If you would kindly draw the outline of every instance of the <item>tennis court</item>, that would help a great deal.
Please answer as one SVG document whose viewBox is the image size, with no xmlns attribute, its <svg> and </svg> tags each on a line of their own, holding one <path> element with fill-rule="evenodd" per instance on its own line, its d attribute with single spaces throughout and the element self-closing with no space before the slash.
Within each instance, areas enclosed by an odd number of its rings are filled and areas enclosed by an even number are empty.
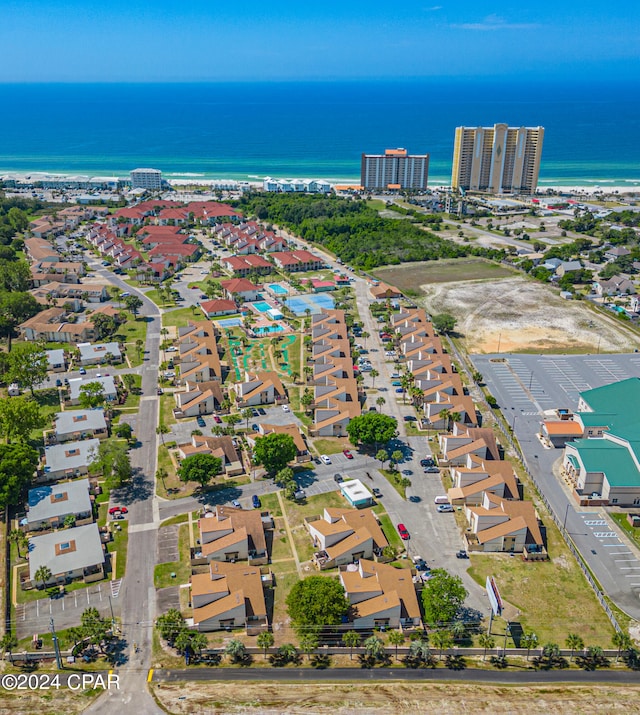
<svg viewBox="0 0 640 715">
<path fill-rule="evenodd" d="M 242 320 L 239 318 L 227 318 L 229 319 L 216 320 L 216 324 L 225 328 L 237 327 L 242 325 Z"/>
<path fill-rule="evenodd" d="M 290 298 L 285 301 L 285 305 L 297 316 L 305 316 L 307 308 L 311 314 L 316 314 L 326 310 L 334 309 L 334 298 L 324 292 L 320 294 L 303 294 Z"/>
</svg>

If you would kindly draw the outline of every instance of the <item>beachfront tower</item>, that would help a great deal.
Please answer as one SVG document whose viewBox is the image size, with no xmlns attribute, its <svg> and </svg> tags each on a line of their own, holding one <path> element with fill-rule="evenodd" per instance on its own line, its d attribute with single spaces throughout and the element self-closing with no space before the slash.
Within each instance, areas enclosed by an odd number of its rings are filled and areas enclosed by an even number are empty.
<svg viewBox="0 0 640 715">
<path fill-rule="evenodd" d="M 452 174 L 452 188 L 485 192 L 493 194 L 535 194 L 538 181 L 544 133 L 544 127 L 510 127 L 505 124 L 495 124 L 494 127 L 456 127 Z"/>
<path fill-rule="evenodd" d="M 160 170 L 148 168 L 138 168 L 130 172 L 131 183 L 133 189 L 138 188 L 148 190 L 160 190 L 162 187 L 162 174 Z"/>
<path fill-rule="evenodd" d="M 361 184 L 364 189 L 375 190 L 398 190 L 409 189 L 422 190 L 427 188 L 429 161 L 429 155 L 408 155 L 406 149 L 399 148 L 397 149 L 387 149 L 383 155 L 374 155 L 362 154 L 361 171 Z"/>
</svg>

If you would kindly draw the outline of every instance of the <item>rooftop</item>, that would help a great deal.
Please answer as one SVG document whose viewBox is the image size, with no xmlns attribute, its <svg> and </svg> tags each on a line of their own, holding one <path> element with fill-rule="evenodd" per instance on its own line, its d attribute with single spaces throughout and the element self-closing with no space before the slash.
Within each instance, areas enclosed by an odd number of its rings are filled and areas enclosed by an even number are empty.
<svg viewBox="0 0 640 715">
<path fill-rule="evenodd" d="M 29 509 L 27 517 L 29 525 L 40 523 L 64 515 L 91 512 L 91 502 L 89 494 L 89 479 L 80 480 L 53 485 L 45 485 L 29 490 L 28 495 L 28 503 Z"/>
<path fill-rule="evenodd" d="M 29 570 L 31 579 L 35 581 L 35 575 L 41 565 L 49 568 L 54 576 L 66 574 L 70 572 L 104 563 L 105 559 L 103 547 L 101 542 L 97 524 L 93 523 L 86 525 L 67 529 L 29 538 Z"/>
</svg>

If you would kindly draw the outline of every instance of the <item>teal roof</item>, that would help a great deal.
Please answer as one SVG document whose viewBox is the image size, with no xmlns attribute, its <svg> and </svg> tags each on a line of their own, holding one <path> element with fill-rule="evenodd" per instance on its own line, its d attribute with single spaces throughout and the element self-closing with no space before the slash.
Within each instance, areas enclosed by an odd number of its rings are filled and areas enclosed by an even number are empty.
<svg viewBox="0 0 640 715">
<path fill-rule="evenodd" d="M 612 433 L 622 436 L 626 439 L 633 439 L 640 434 L 640 378 L 630 378 L 621 381 L 583 392 L 581 397 L 591 409 L 590 413 L 580 412 L 580 416 L 586 426 L 588 420 L 590 425 L 607 425 Z"/>
<path fill-rule="evenodd" d="M 586 471 L 594 473 L 603 473 L 611 487 L 640 487 L 640 473 L 633 458 L 632 449 L 640 447 L 640 443 L 636 442 L 629 445 L 620 445 L 608 439 L 582 439 L 571 443 L 578 451 L 580 459 Z"/>
<path fill-rule="evenodd" d="M 574 455 L 570 454 L 567 457 L 569 461 L 574 468 L 574 469 L 579 470 L 580 468 L 578 461 Z"/>
</svg>

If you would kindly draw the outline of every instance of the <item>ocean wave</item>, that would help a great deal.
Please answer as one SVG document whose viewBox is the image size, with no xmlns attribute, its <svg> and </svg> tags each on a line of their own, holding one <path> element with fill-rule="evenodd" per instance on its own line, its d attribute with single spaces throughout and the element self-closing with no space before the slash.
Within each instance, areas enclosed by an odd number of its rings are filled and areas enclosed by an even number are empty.
<svg viewBox="0 0 640 715">
<path fill-rule="evenodd" d="M 167 173 L 166 176 L 185 177 L 203 177 L 207 175 L 203 173 L 181 172 L 173 172 L 171 173 Z"/>
</svg>

